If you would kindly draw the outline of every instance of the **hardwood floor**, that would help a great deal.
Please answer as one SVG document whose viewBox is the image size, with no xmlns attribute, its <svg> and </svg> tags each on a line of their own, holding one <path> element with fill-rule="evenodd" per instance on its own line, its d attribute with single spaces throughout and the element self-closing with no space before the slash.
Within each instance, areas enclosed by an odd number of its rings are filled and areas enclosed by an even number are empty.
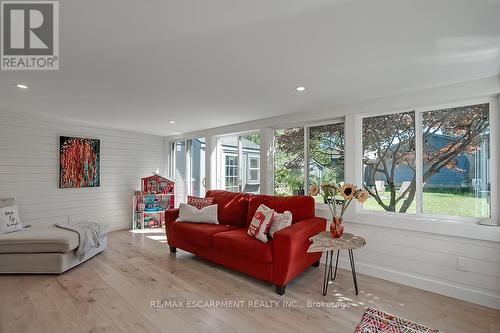
<svg viewBox="0 0 500 333">
<path fill-rule="evenodd" d="M 134 234 L 127 231 L 110 233 L 108 249 L 91 260 L 59 276 L 0 276 L 0 333 L 41 332 L 270 332 L 353 332 L 367 306 L 375 307 L 446 332 L 500 332 L 500 311 L 359 274 L 360 296 L 355 296 L 350 272 L 341 269 L 326 298 L 321 295 L 323 266 L 311 268 L 289 284 L 285 295 L 280 297 L 274 293 L 273 286 L 203 260 L 179 250 L 176 255 L 168 253 L 167 245 L 161 242 L 164 234 Z M 186 308 L 190 300 L 222 300 L 243 301 L 244 306 L 237 308 Z M 308 301 L 317 302 L 325 301 L 344 308 L 308 307 Z M 252 305 L 270 305 L 274 302 L 280 302 L 279 308 L 249 307 L 249 302 L 256 302 Z M 168 300 L 171 306 L 181 304 L 172 302 L 184 300 L 183 307 L 166 307 Z M 164 307 L 152 307 L 151 302 L 159 301 Z M 287 308 L 283 308 L 283 302 L 289 302 Z"/>
</svg>

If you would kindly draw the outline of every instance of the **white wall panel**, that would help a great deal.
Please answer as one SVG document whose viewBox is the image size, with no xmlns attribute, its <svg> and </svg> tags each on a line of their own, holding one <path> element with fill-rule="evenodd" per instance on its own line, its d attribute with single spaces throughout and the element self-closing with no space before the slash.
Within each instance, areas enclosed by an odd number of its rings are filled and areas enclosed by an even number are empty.
<svg viewBox="0 0 500 333">
<path fill-rule="evenodd" d="M 146 176 L 157 169 L 164 170 L 164 146 L 162 137 L 97 127 L 89 125 L 60 121 L 49 118 L 16 114 L 0 111 L 0 197 L 15 197 L 23 224 L 44 225 L 67 221 L 69 215 L 74 221 L 83 220 L 102 221 L 110 224 L 113 230 L 131 228 L 131 218 L 133 189 L 140 186 L 140 177 Z M 58 159 L 59 135 L 90 137 L 101 140 L 101 188 L 67 189 L 58 189 L 59 164 Z"/>
<path fill-rule="evenodd" d="M 354 251 L 357 272 L 457 298 L 495 308 L 500 310 L 500 243 L 496 242 L 464 238 L 375 226 L 363 223 L 344 221 L 345 231 L 359 235 L 366 239 L 367 244 L 364 248 Z M 350 270 L 347 251 L 342 251 L 338 266 Z M 457 258 L 465 259 L 465 271 L 457 270 Z M 324 211 L 319 211 L 318 215 L 328 216 L 324 215 Z"/>
</svg>

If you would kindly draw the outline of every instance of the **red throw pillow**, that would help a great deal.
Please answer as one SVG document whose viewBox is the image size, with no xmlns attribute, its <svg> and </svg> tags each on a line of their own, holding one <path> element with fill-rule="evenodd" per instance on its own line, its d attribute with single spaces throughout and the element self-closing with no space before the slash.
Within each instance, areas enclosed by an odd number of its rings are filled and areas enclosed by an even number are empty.
<svg viewBox="0 0 500 333">
<path fill-rule="evenodd" d="M 206 198 L 195 197 L 193 196 L 188 196 L 187 204 L 196 207 L 197 209 L 201 209 L 207 206 L 209 206 L 213 204 L 214 198 L 210 197 Z"/>
<path fill-rule="evenodd" d="M 269 208 L 262 204 L 257 208 L 257 209 L 252 219 L 247 232 L 249 235 L 265 243 L 268 241 L 267 235 L 269 228 L 270 228 L 274 213 L 274 210 Z"/>
</svg>

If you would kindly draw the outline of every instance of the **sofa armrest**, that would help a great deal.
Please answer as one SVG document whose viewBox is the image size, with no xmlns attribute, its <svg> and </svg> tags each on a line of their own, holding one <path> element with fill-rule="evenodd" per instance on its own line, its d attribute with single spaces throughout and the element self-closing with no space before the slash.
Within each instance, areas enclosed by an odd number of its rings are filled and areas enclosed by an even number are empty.
<svg viewBox="0 0 500 333">
<path fill-rule="evenodd" d="M 171 209 L 166 211 L 165 214 L 165 229 L 167 240 L 167 241 L 172 238 L 170 237 L 169 239 L 169 232 L 171 228 L 170 227 L 175 221 L 178 218 L 179 214 L 179 210 L 178 208 L 176 209 Z"/>
<path fill-rule="evenodd" d="M 165 223 L 168 224 L 174 222 L 179 216 L 179 210 L 178 208 L 176 209 L 170 209 L 165 212 Z"/>
<path fill-rule="evenodd" d="M 321 257 L 321 253 L 307 253 L 307 250 L 311 244 L 310 238 L 321 232 L 326 230 L 326 219 L 318 217 L 308 219 L 298 222 L 288 227 L 278 231 L 274 234 L 273 241 L 273 258 L 274 270 L 273 279 L 277 285 L 284 285 L 289 281 L 316 261 Z"/>
</svg>

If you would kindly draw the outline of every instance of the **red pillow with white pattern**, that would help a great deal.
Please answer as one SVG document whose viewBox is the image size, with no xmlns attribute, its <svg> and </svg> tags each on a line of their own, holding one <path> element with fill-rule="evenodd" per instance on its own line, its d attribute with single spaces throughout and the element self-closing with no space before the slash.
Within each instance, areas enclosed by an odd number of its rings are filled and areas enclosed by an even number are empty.
<svg viewBox="0 0 500 333">
<path fill-rule="evenodd" d="M 257 208 L 257 209 L 253 217 L 248 229 L 247 234 L 265 243 L 268 241 L 267 234 L 271 225 L 273 218 L 274 214 L 274 210 L 269 208 L 262 204 Z"/>
<path fill-rule="evenodd" d="M 211 197 L 207 198 L 203 198 L 191 196 L 188 196 L 187 204 L 196 207 L 197 209 L 201 209 L 207 206 L 209 206 L 213 204 L 214 198 Z"/>
</svg>

